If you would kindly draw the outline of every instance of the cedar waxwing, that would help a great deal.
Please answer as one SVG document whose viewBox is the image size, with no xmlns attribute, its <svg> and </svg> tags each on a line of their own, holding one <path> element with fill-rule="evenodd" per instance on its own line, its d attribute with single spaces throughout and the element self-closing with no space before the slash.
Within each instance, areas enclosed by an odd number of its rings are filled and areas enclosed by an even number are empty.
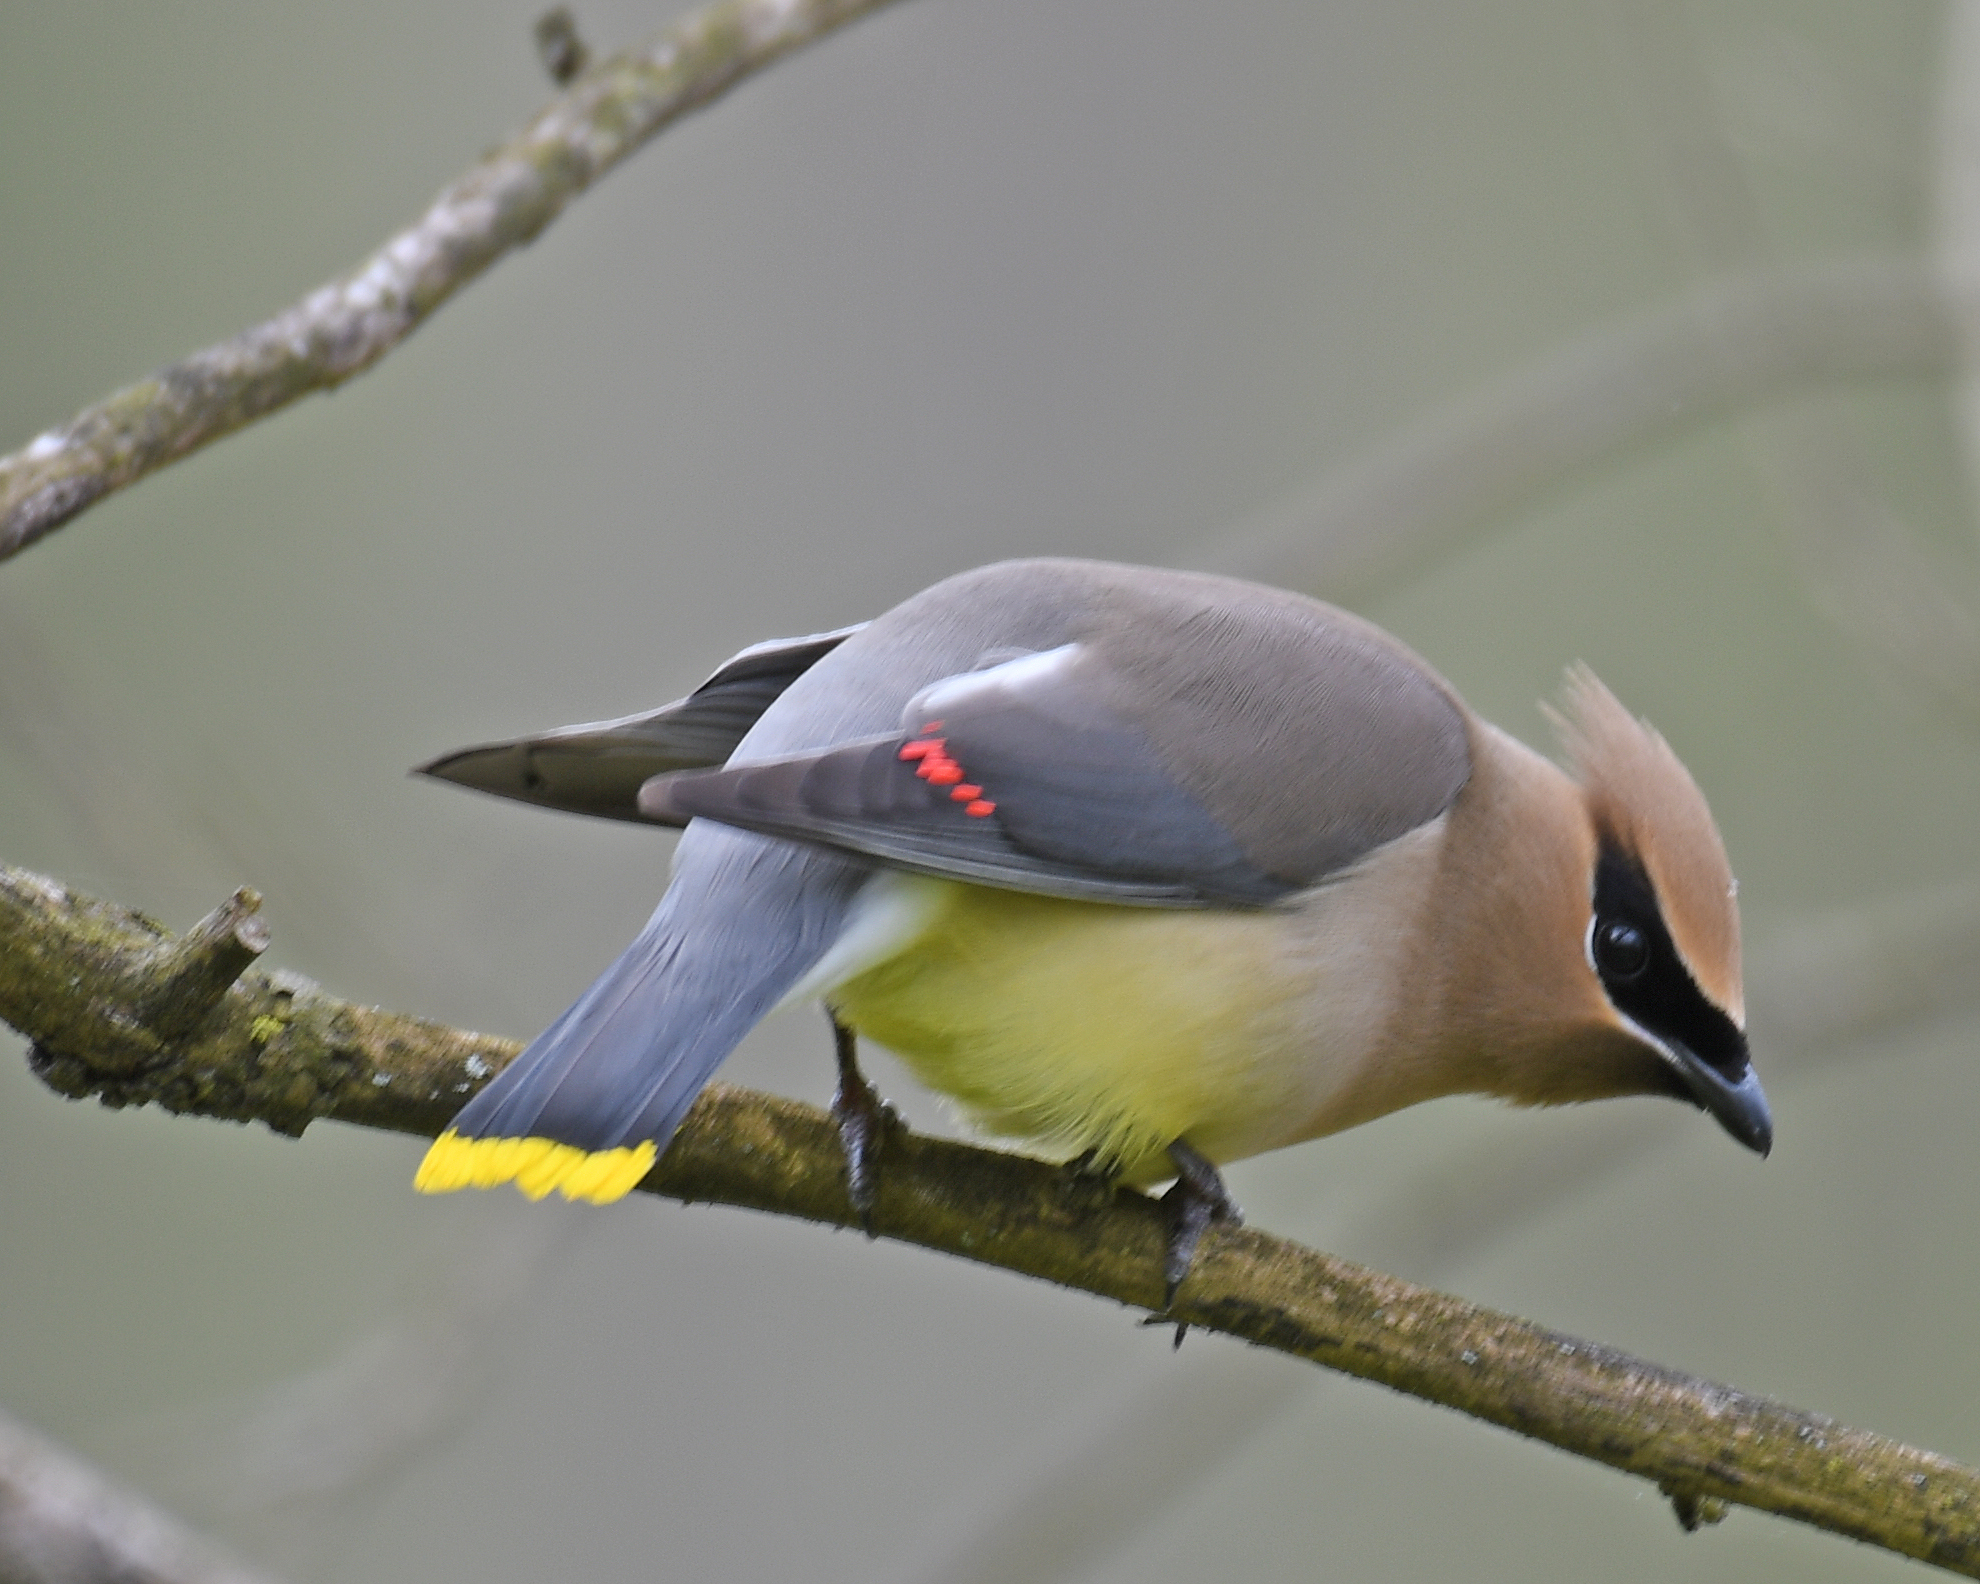
<svg viewBox="0 0 1980 1584">
<path fill-rule="evenodd" d="M 428 1192 L 514 1181 L 525 1193 L 609 1202 L 643 1179 L 716 1066 L 780 1002 L 821 996 L 839 1034 L 839 1115 L 855 1206 L 870 1206 L 880 1107 L 853 1063 L 855 1034 L 873 1037 L 985 1128 L 1140 1185 L 1175 1177 L 1171 1290 L 1207 1220 L 1233 1213 L 1215 1165 L 1337 1131 L 1433 1096 L 1481 1092 L 1531 1106 L 1653 1093 L 1692 1101 L 1764 1156 L 1772 1124 L 1745 1042 L 1735 886 L 1705 799 L 1673 752 L 1584 669 L 1570 674 L 1561 726 L 1572 776 L 1474 715 L 1427 663 L 1370 623 L 1301 595 L 1216 577 L 1071 560 L 1025 560 L 953 576 L 862 627 L 747 648 L 687 698 L 653 713 L 448 755 L 425 773 L 547 806 L 685 827 L 659 909 L 628 951 L 460 1113 L 424 1159 L 416 1185 Z"/>
</svg>

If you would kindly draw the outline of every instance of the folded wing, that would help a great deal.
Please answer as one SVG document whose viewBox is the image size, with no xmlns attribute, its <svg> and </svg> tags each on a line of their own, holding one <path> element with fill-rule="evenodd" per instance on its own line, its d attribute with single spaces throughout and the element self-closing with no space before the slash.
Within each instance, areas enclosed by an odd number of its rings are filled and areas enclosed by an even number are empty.
<svg viewBox="0 0 1980 1584">
<path fill-rule="evenodd" d="M 1447 808 L 1470 771 L 1462 722 L 1454 707 L 1371 710 L 1354 688 L 1264 690 L 1300 716 L 1260 734 L 1271 750 L 1234 753 L 1209 771 L 1165 747 L 1161 725 L 1188 707 L 1158 690 L 1186 690 L 1200 679 L 1147 666 L 1127 675 L 1097 644 L 1073 643 L 937 682 L 910 702 L 900 730 L 809 754 L 730 768 L 659 775 L 638 793 L 643 816 L 670 825 L 701 817 L 768 835 L 823 844 L 919 873 L 1050 895 L 1151 907 L 1260 906 L 1314 883 Z M 1399 767 L 1398 778 L 1332 771 L 1342 733 L 1366 734 L 1370 714 L 1403 739 L 1386 745 Z M 1285 798 L 1286 781 L 1310 783 L 1305 797 Z"/>
</svg>

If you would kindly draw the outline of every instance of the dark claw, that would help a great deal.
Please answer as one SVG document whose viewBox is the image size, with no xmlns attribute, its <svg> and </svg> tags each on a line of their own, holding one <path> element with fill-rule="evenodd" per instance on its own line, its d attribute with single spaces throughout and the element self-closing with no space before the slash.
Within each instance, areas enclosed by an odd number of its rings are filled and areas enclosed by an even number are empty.
<svg viewBox="0 0 1980 1584">
<path fill-rule="evenodd" d="M 901 1125 L 897 1114 L 885 1103 L 857 1067 L 856 1034 L 827 1009 L 834 1033 L 839 1079 L 830 1109 L 837 1123 L 846 1164 L 848 1195 L 851 1207 L 869 1238 L 876 1236 L 872 1216 L 877 1190 L 876 1161 L 886 1134 Z"/>
<path fill-rule="evenodd" d="M 1170 1236 L 1164 1259 L 1165 1309 L 1170 1308 L 1181 1285 L 1189 1273 L 1203 1232 L 1215 1222 L 1242 1225 L 1242 1214 L 1213 1164 L 1185 1142 L 1179 1139 L 1168 1147 L 1168 1153 L 1178 1170 L 1176 1181 L 1161 1199 L 1170 1216 Z M 1186 1324 L 1178 1321 L 1174 1345 L 1179 1348 L 1188 1328 Z"/>
</svg>

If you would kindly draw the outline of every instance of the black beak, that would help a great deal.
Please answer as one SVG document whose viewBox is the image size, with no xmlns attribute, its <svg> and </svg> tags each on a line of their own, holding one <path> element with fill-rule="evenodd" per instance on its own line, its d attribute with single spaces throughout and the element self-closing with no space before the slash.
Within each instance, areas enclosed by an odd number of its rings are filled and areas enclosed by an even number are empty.
<svg viewBox="0 0 1980 1584">
<path fill-rule="evenodd" d="M 1770 1108 L 1750 1062 L 1744 1066 L 1736 1079 L 1730 1079 L 1677 1041 L 1665 1041 L 1676 1069 L 1697 1104 L 1714 1117 L 1735 1140 L 1764 1157 L 1769 1154 L 1774 1133 Z"/>
</svg>

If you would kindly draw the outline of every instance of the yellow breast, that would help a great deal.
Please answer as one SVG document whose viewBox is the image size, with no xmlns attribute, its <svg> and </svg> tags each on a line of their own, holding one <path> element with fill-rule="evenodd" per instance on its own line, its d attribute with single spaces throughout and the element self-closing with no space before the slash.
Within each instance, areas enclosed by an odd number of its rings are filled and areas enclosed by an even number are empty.
<svg viewBox="0 0 1980 1584">
<path fill-rule="evenodd" d="M 1030 1139 L 1066 1158 L 1091 1149 L 1132 1183 L 1169 1176 L 1165 1147 L 1181 1137 L 1214 1160 L 1234 1158 L 1296 1138 L 1334 1078 L 1328 1052 L 1316 1050 L 1308 1010 L 1315 966 L 1280 913 L 1158 910 L 1062 900 L 950 882 L 900 879 L 890 884 L 940 888 L 924 895 L 923 926 L 906 948 L 826 993 L 841 1020 L 900 1055 L 924 1083 L 957 1101 L 986 1131 Z"/>
</svg>

